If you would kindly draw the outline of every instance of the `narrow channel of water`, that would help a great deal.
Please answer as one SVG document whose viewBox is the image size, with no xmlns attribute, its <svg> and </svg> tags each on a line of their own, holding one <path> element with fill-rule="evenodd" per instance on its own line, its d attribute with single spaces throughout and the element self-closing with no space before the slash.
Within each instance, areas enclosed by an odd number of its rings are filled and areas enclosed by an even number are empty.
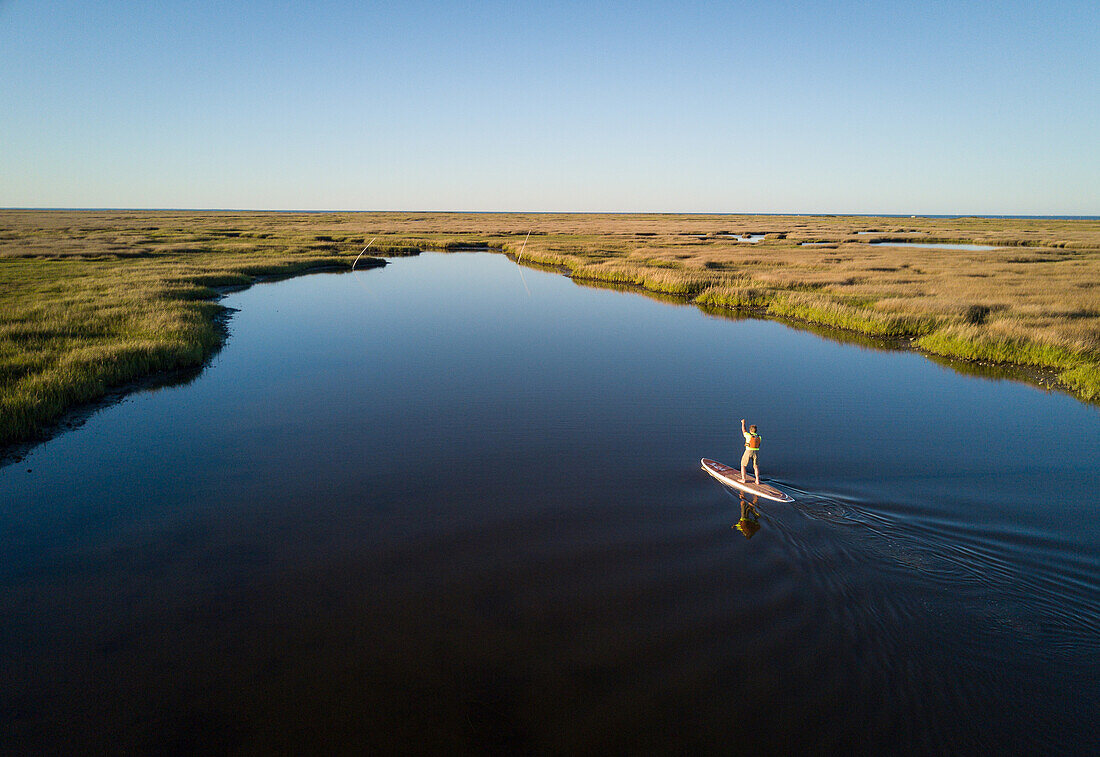
<svg viewBox="0 0 1100 757">
<path fill-rule="evenodd" d="M 748 234 L 744 235 L 738 234 L 717 234 L 716 237 L 734 239 L 738 241 L 750 243 L 756 243 L 761 241 L 765 238 L 765 234 Z"/>
<path fill-rule="evenodd" d="M 868 242 L 872 246 L 911 247 L 937 249 L 972 250 L 988 250 L 1001 249 L 1000 247 L 992 245 L 957 243 L 910 242 L 894 242 Z"/>
<path fill-rule="evenodd" d="M 1096 517 L 1100 411 L 1019 383 L 963 376 L 914 354 L 844 345 L 767 320 L 730 320 L 521 268 L 499 255 L 463 253 L 397 260 L 382 270 L 298 278 L 233 294 L 232 338 L 210 367 L 189 384 L 135 395 L 0 470 L 0 681 L 0 741 L 16 753 L 379 750 L 998 754 L 1095 752 L 1095 703 L 1100 700 L 1100 526 Z M 699 470 L 699 457 L 738 460 L 741 417 L 761 426 L 763 474 L 798 500 L 792 505 L 745 502 Z"/>
</svg>

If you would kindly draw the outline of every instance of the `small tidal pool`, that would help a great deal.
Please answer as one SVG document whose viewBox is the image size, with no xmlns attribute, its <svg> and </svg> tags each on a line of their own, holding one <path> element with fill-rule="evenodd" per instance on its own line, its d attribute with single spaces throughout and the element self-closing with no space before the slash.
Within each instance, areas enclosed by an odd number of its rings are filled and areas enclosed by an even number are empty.
<svg viewBox="0 0 1100 757">
<path fill-rule="evenodd" d="M 249 753 L 380 750 L 479 752 L 1015 753 L 1095 751 L 1095 705 L 1100 698 L 1100 534 L 1097 516 L 1100 416 L 1096 408 L 1022 384 L 964 376 L 914 354 L 843 344 L 771 321 L 728 319 L 622 292 L 578 286 L 561 275 L 520 268 L 500 254 L 427 254 L 352 274 L 305 276 L 232 294 L 231 338 L 209 367 L 188 384 L 133 395 L 0 470 L 0 742 L 19 752 Z M 698 469 L 701 456 L 737 463 L 742 416 L 761 428 L 761 472 L 797 499 L 794 505 L 745 502 Z"/>
</svg>

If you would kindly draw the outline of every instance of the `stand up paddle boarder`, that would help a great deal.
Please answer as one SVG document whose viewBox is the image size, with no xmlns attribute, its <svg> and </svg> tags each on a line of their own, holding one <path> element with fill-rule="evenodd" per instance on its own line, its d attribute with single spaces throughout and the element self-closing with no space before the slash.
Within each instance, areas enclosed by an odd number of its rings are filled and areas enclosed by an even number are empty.
<svg viewBox="0 0 1100 757">
<path fill-rule="evenodd" d="M 745 451 L 741 460 L 741 481 L 746 482 L 746 467 L 749 461 L 752 461 L 755 478 L 755 482 L 758 486 L 760 482 L 757 454 L 761 444 L 762 438 L 757 432 L 757 427 L 754 423 L 746 430 L 745 423 L 745 419 L 741 419 L 741 428 L 745 441 Z"/>
</svg>

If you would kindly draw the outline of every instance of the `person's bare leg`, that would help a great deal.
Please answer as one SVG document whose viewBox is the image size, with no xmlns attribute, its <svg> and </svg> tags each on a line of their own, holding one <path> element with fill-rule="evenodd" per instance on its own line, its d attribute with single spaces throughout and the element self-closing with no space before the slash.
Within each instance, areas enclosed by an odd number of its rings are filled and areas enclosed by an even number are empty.
<svg viewBox="0 0 1100 757">
<path fill-rule="evenodd" d="M 755 483 L 758 485 L 760 484 L 760 480 L 759 469 L 757 461 L 754 458 L 753 462 L 753 466 L 755 478 L 756 479 Z"/>
<path fill-rule="evenodd" d="M 741 471 L 741 482 L 745 482 L 746 480 L 746 469 L 744 464 L 742 464 Z"/>
</svg>

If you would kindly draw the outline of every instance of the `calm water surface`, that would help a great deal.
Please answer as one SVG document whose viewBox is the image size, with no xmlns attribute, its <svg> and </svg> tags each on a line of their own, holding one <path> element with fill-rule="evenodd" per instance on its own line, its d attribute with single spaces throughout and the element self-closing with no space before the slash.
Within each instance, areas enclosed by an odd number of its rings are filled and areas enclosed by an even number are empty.
<svg viewBox="0 0 1100 757">
<path fill-rule="evenodd" d="M 314 275 L 231 295 L 232 338 L 210 367 L 190 384 L 132 396 L 0 471 L 0 752 L 270 753 L 327 748 L 535 752 L 682 751 L 789 753 L 1096 753 L 1100 671 L 1100 528 L 1097 524 L 1100 412 L 1065 396 L 1014 383 L 962 376 L 915 355 L 840 344 L 769 321 L 720 319 L 632 294 L 583 287 L 489 254 L 430 255 L 351 275 Z M 756 513 L 697 467 L 701 456 L 736 462 L 741 416 L 761 426 L 763 474 L 798 499 L 795 505 L 760 503 Z"/>
<path fill-rule="evenodd" d="M 993 245 L 958 243 L 911 242 L 891 242 L 870 242 L 870 246 L 910 247 L 919 248 L 942 249 L 965 250 L 988 250 L 1001 249 Z"/>
</svg>

